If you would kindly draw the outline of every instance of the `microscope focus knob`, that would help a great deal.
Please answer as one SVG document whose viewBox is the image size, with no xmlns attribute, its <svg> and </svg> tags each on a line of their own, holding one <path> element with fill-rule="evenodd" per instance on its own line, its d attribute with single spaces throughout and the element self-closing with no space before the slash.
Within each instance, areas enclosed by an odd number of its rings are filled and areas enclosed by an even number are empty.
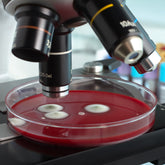
<svg viewBox="0 0 165 165">
<path fill-rule="evenodd" d="M 83 69 L 86 73 L 98 73 L 103 72 L 103 64 L 100 62 L 88 62 L 84 64 Z"/>
</svg>

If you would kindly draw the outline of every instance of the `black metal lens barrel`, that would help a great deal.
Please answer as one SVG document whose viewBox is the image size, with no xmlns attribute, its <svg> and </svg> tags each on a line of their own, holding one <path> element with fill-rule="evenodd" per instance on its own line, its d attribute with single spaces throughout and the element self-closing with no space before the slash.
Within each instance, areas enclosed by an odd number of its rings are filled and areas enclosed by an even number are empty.
<svg viewBox="0 0 165 165">
<path fill-rule="evenodd" d="M 110 55 L 116 57 L 116 58 L 129 64 L 135 63 L 142 55 L 143 48 L 142 38 L 141 34 L 137 28 L 135 23 L 132 20 L 125 10 L 122 4 L 117 0 L 75 0 L 74 3 L 74 7 L 80 15 L 84 16 L 90 24 L 93 29 Z M 130 47 L 123 50 L 124 45 L 126 48 L 129 42 Z M 137 49 L 137 45 L 139 46 Z M 130 48 L 132 49 L 130 52 Z"/>
<path fill-rule="evenodd" d="M 123 6 L 125 10 L 130 17 L 132 21 L 133 22 L 135 23 L 138 29 L 143 35 L 143 46 L 144 44 L 143 48 L 144 50 L 143 54 L 143 57 L 148 57 L 148 55 L 150 55 L 156 48 L 156 47 L 155 43 L 151 40 L 149 36 L 145 30 L 134 15 L 130 10 L 125 3 L 125 0 L 119 0 L 119 1 Z"/>
<path fill-rule="evenodd" d="M 161 58 L 157 52 L 156 51 L 156 47 L 155 43 L 151 40 L 149 36 L 145 30 L 133 14 L 125 4 L 124 7 L 125 10 L 129 15 L 133 22 L 135 22 L 136 25 L 138 29 L 143 35 L 143 54 L 142 58 L 137 62 L 139 63 L 134 64 L 134 66 L 139 73 L 144 73 L 149 71 L 153 71 L 157 66 L 159 63 L 161 59 Z"/>
<path fill-rule="evenodd" d="M 72 77 L 71 74 L 72 65 L 71 64 L 72 62 L 71 57 L 72 59 L 71 39 L 71 32 L 64 33 L 62 32 L 55 32 L 52 43 L 52 47 L 50 52 L 48 60 L 43 62 L 40 62 L 39 66 L 40 74 L 40 82 L 43 86 L 43 94 L 49 97 L 62 97 L 68 94 L 69 87 L 67 86 L 70 84 L 71 78 Z"/>
<path fill-rule="evenodd" d="M 144 45 L 143 50 L 144 48 L 143 56 L 147 57 L 149 55 L 156 49 L 156 46 L 153 41 L 152 41 L 147 33 L 139 22 L 130 10 L 125 4 L 124 7 L 124 8 L 129 15 L 132 20 L 136 25 L 138 29 L 143 35 L 143 41 Z"/>
<path fill-rule="evenodd" d="M 15 34 L 15 36 L 12 49 L 13 54 L 17 57 L 26 61 L 39 62 L 44 60 L 47 59 L 49 51 L 50 51 L 52 39 L 55 27 L 55 25 L 58 20 L 58 16 L 56 12 L 44 7 L 33 5 L 28 5 L 24 6 L 21 6 L 17 8 L 15 13 L 15 17 L 17 21 L 17 26 Z"/>
</svg>

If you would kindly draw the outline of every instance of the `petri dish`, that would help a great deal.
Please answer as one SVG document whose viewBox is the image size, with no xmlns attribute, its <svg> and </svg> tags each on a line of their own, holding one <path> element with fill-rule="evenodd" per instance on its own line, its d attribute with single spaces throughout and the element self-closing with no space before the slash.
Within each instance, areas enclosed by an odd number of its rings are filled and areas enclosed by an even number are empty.
<svg viewBox="0 0 165 165">
<path fill-rule="evenodd" d="M 10 128 L 24 136 L 35 141 L 50 144 L 77 147 L 90 147 L 118 143 L 132 139 L 141 135 L 149 131 L 153 126 L 155 118 L 155 111 L 157 103 L 157 98 L 149 89 L 137 84 L 123 80 L 110 77 L 98 76 L 79 76 L 74 77 L 70 85 L 70 91 L 68 96 L 56 99 L 47 97 L 42 94 L 42 87 L 38 81 L 29 82 L 13 89 L 7 94 L 5 102 L 8 109 L 8 123 Z M 49 109 L 60 107 L 60 109 L 53 112 L 41 109 L 46 106 Z M 64 116 L 60 116 L 54 118 L 52 113 L 56 113 L 58 110 L 58 115 L 66 114 Z"/>
</svg>

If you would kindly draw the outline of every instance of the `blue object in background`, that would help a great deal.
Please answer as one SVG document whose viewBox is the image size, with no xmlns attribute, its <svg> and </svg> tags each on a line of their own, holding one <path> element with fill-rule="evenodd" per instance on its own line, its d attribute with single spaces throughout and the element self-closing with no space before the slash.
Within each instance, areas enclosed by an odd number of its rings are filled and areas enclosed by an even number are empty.
<svg viewBox="0 0 165 165">
<path fill-rule="evenodd" d="M 112 73 L 117 73 L 118 72 L 117 68 L 113 70 L 112 69 Z"/>
<path fill-rule="evenodd" d="M 143 85 L 143 78 L 144 74 L 139 74 L 134 67 L 131 67 L 131 81 L 137 83 L 141 85 Z"/>
<path fill-rule="evenodd" d="M 165 63 L 161 63 L 159 73 L 159 82 L 165 83 Z"/>
<path fill-rule="evenodd" d="M 125 80 L 129 80 L 131 68 L 129 65 L 122 62 L 121 64 L 117 69 L 118 73 L 121 78 Z"/>
<path fill-rule="evenodd" d="M 159 72 L 159 80 L 158 78 L 159 82 L 158 80 L 157 92 L 158 100 L 160 104 L 164 104 L 165 102 L 165 63 L 161 63 L 160 65 Z"/>
<path fill-rule="evenodd" d="M 132 78 L 143 78 L 143 74 L 139 74 L 134 67 L 131 67 L 131 74 Z"/>
</svg>

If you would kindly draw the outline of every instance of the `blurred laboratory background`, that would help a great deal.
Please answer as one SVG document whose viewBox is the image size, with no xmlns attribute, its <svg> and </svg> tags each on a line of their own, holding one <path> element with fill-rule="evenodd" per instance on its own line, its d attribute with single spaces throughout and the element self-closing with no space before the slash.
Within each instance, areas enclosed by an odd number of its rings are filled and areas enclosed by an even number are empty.
<svg viewBox="0 0 165 165">
<path fill-rule="evenodd" d="M 11 50 L 16 24 L 14 17 L 6 13 L 3 8 L 1 0 L 0 2 L 0 82 L 25 78 L 36 76 L 38 76 L 38 64 L 20 60 L 12 55 Z M 164 18 L 165 14 L 164 5 L 165 7 L 165 1 L 159 0 L 149 0 L 151 1 L 145 0 L 126 0 L 126 3 L 132 12 L 143 26 L 150 36 L 155 43 L 165 43 L 165 22 Z M 102 45 L 88 24 L 76 28 L 73 32 L 72 39 L 73 56 L 72 59 L 72 68 L 74 69 L 82 67 L 85 62 L 103 59 L 108 57 L 106 57 L 107 54 Z"/>
</svg>

